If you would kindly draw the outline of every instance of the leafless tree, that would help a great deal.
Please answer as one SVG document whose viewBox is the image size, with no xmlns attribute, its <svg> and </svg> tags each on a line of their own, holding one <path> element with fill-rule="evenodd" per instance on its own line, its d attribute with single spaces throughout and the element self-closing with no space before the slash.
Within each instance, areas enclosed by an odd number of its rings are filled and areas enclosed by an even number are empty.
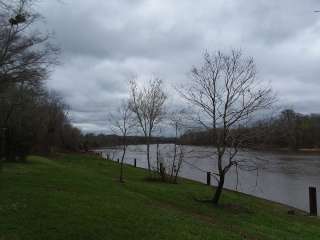
<svg viewBox="0 0 320 240">
<path fill-rule="evenodd" d="M 203 127 L 210 131 L 213 143 L 216 149 L 215 157 L 217 161 L 217 178 L 218 184 L 212 200 L 214 204 L 218 204 L 220 199 L 224 184 L 226 175 L 233 166 L 239 166 L 242 162 L 236 158 L 239 150 L 244 147 L 244 143 L 248 137 L 240 131 L 234 131 L 240 129 L 247 125 L 249 121 L 253 118 L 258 111 L 266 109 L 270 107 L 274 100 L 271 89 L 260 82 L 256 77 L 256 67 L 252 58 L 245 58 L 240 50 L 232 50 L 230 54 L 226 54 L 219 52 L 211 55 L 207 51 L 204 55 L 204 62 L 202 66 L 193 68 L 192 73 L 192 81 L 191 86 L 180 91 L 181 95 L 197 110 L 196 116 L 194 120 Z"/>
<path fill-rule="evenodd" d="M 57 57 L 58 49 L 50 43 L 50 36 L 46 33 L 41 32 L 34 29 L 35 24 L 39 19 L 39 14 L 33 12 L 31 7 L 34 1 L 30 0 L 18 0 L 14 1 L 10 0 L 2 0 L 0 6 L 1 11 L 0 18 L 0 94 L 4 91 L 8 85 L 15 84 L 35 86 L 39 84 L 41 80 L 45 79 L 50 68 L 48 68 L 57 62 Z"/>
<path fill-rule="evenodd" d="M 184 128 L 183 121 L 185 114 L 184 110 L 180 110 L 182 111 L 176 111 L 171 113 L 169 119 L 170 123 L 169 124 L 174 128 L 175 134 L 174 152 L 172 164 L 171 169 L 171 178 L 174 183 L 177 183 L 178 176 L 180 171 L 184 156 L 184 152 L 182 144 L 179 141 L 180 136 L 183 129 Z"/>
<path fill-rule="evenodd" d="M 184 130 L 185 126 L 184 121 L 185 114 L 186 114 L 184 110 L 179 111 L 175 110 L 176 111 L 170 111 L 167 115 L 166 124 L 172 127 L 172 129 L 175 135 L 175 140 L 173 145 L 167 145 L 164 147 L 160 147 L 157 143 L 157 163 L 159 163 L 158 169 L 160 177 L 163 182 L 177 183 L 178 178 L 181 167 L 184 160 L 185 153 L 185 149 L 183 145 L 180 140 L 181 135 Z"/>
<path fill-rule="evenodd" d="M 135 80 L 130 81 L 130 103 L 129 105 L 131 110 L 134 114 L 138 124 L 146 139 L 147 143 L 147 154 L 148 170 L 151 174 L 150 151 L 150 141 L 155 130 L 157 126 L 163 119 L 165 115 L 165 111 L 164 107 L 167 96 L 163 89 L 163 84 L 161 79 L 157 78 L 149 81 L 147 85 L 139 89 Z"/>
<path fill-rule="evenodd" d="M 125 156 L 126 154 L 128 144 L 127 139 L 128 135 L 132 131 L 134 123 L 132 117 L 132 113 L 129 107 L 129 103 L 128 101 L 124 101 L 117 110 L 117 114 L 111 114 L 109 120 L 112 125 L 112 129 L 115 133 L 120 135 L 122 138 L 122 155 L 120 165 L 120 173 L 119 178 L 120 182 L 124 182 L 123 169 Z"/>
</svg>

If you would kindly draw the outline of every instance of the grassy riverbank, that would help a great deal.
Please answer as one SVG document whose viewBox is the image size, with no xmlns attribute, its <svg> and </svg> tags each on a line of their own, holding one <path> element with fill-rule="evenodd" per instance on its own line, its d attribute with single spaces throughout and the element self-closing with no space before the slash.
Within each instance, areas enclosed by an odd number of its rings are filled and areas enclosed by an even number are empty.
<svg viewBox="0 0 320 240">
<path fill-rule="evenodd" d="M 223 206 L 217 208 L 208 203 L 198 203 L 194 198 L 203 199 L 210 198 L 212 194 L 212 189 L 204 185 L 183 179 L 176 185 L 145 181 L 146 172 L 141 169 L 136 169 L 129 167 L 125 168 L 126 184 L 120 184 L 117 180 L 119 166 L 115 163 L 103 160 L 94 156 L 78 155 L 61 155 L 53 159 L 30 157 L 27 164 L 5 164 L 0 175 L 0 240 L 6 240 L 85 239 L 189 239 L 320 239 L 320 219 L 308 217 L 301 213 L 294 215 L 288 215 L 286 207 L 233 192 L 224 192 L 222 199 Z"/>
</svg>

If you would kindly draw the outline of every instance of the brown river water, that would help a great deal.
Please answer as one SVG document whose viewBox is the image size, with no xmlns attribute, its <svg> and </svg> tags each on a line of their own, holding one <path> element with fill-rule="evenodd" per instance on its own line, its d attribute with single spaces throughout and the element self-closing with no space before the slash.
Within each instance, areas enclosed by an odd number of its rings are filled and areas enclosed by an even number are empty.
<svg viewBox="0 0 320 240">
<path fill-rule="evenodd" d="M 247 164 L 241 168 L 234 168 L 229 171 L 226 178 L 225 188 L 237 191 L 269 200 L 285 204 L 305 211 L 309 211 L 309 192 L 308 188 L 312 186 L 317 188 L 318 208 L 320 207 L 320 155 L 314 154 L 297 154 L 245 151 L 247 152 L 240 152 L 236 157 Z M 206 183 L 206 172 L 216 172 L 217 166 L 214 155 L 215 149 L 208 147 L 183 146 L 184 158 L 179 176 L 200 182 Z M 125 160 L 127 164 L 133 164 L 133 159 L 137 158 L 137 166 L 143 168 L 147 168 L 146 149 L 146 145 L 130 145 L 128 149 Z M 168 144 L 164 144 L 159 146 L 160 152 L 160 158 L 165 162 L 170 163 L 173 155 L 173 145 Z M 109 155 L 114 160 L 121 157 L 121 150 L 116 148 L 105 148 L 105 149 L 96 150 L 102 153 L 105 158 Z M 156 167 L 156 145 L 151 145 L 151 154 L 152 166 Z M 216 185 L 215 181 L 212 177 L 211 184 Z M 251 163 L 249 168 L 247 163 Z"/>
</svg>

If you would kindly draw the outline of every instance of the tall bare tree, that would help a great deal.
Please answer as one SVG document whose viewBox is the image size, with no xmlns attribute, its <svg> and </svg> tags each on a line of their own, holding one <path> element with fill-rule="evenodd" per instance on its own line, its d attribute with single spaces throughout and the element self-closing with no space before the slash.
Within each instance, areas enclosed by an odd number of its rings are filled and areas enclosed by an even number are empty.
<svg viewBox="0 0 320 240">
<path fill-rule="evenodd" d="M 52 64 L 57 63 L 57 57 L 58 49 L 50 43 L 50 35 L 37 30 L 34 28 L 40 17 L 39 14 L 32 11 L 33 0 L 18 0 L 14 1 L 10 0 L 0 0 L 0 7 L 1 11 L 0 18 L 0 94 L 9 85 L 15 83 L 34 86 L 38 84 L 42 80 L 46 78 L 49 68 Z"/>
<path fill-rule="evenodd" d="M 204 55 L 204 62 L 202 66 L 193 68 L 192 73 L 192 81 L 191 86 L 180 91 L 182 95 L 197 111 L 195 119 L 198 124 L 207 129 L 211 133 L 212 141 L 215 145 L 216 151 L 215 157 L 217 162 L 217 178 L 218 184 L 212 200 L 215 205 L 219 203 L 220 198 L 228 171 L 234 166 L 241 165 L 242 162 L 236 157 L 240 149 L 244 147 L 244 143 L 248 137 L 235 129 L 240 129 L 247 124 L 254 115 L 259 111 L 269 108 L 274 100 L 271 89 L 263 85 L 256 77 L 256 67 L 252 58 L 248 58 L 244 57 L 241 51 L 232 50 L 230 54 L 226 54 L 219 52 L 212 55 L 207 52 Z"/>
<path fill-rule="evenodd" d="M 112 125 L 112 129 L 116 134 L 120 134 L 122 138 L 122 155 L 120 165 L 120 173 L 119 178 L 120 182 L 124 182 L 123 169 L 124 165 L 124 161 L 127 149 L 128 143 L 127 139 L 128 135 L 132 131 L 134 124 L 133 118 L 132 117 L 132 113 L 129 107 L 129 103 L 128 101 L 124 101 L 117 110 L 117 114 L 114 114 L 110 115 L 110 119 L 109 120 Z"/>
<path fill-rule="evenodd" d="M 130 81 L 130 108 L 135 116 L 139 126 L 145 137 L 147 142 L 147 154 L 148 170 L 151 174 L 150 151 L 150 141 L 155 130 L 157 126 L 163 119 L 165 115 L 165 111 L 164 107 L 167 96 L 163 89 L 163 83 L 161 79 L 157 78 L 149 81 L 147 85 L 139 89 L 135 80 Z"/>
</svg>

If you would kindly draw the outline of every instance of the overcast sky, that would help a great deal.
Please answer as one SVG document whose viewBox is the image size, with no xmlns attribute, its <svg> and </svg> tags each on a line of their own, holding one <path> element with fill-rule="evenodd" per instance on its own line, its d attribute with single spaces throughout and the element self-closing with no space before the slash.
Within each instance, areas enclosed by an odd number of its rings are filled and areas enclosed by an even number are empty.
<svg viewBox="0 0 320 240">
<path fill-rule="evenodd" d="M 107 132 L 106 122 L 108 113 L 127 95 L 127 81 L 136 74 L 143 79 L 154 75 L 162 77 L 168 87 L 187 80 L 192 66 L 199 64 L 203 53 L 206 49 L 210 52 L 218 50 L 228 51 L 232 48 L 242 49 L 245 54 L 254 57 L 258 70 L 258 76 L 261 80 L 270 82 L 282 105 L 303 113 L 320 112 L 320 13 L 316 14 L 314 10 L 320 10 L 320 0 L 216 0 L 66 0 L 56 2 L 48 0 L 40 4 L 40 12 L 46 19 L 47 28 L 55 33 L 56 41 L 62 49 L 61 60 L 62 64 L 56 68 L 48 82 L 49 87 L 60 92 L 70 107 L 70 115 L 73 123 L 84 131 L 99 132 Z M 172 91 L 169 97 L 174 98 Z"/>
</svg>

